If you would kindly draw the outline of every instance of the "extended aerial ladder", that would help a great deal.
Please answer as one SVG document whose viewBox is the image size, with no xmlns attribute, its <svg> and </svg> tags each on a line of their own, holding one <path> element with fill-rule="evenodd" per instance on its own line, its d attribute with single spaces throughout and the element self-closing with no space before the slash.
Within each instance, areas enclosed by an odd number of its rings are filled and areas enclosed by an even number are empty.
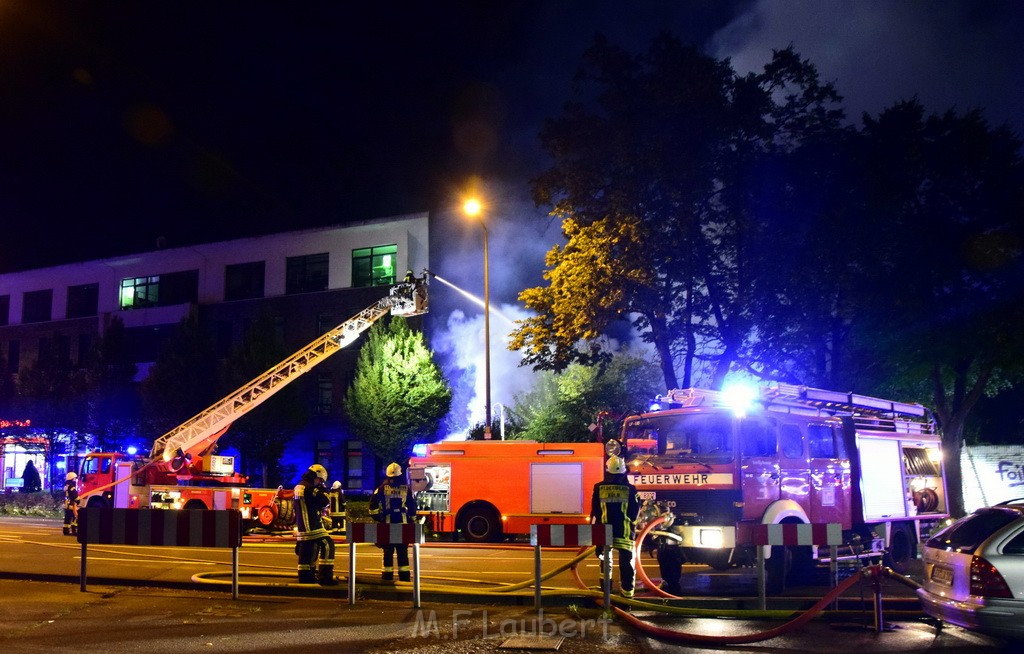
<svg viewBox="0 0 1024 654">
<path fill-rule="evenodd" d="M 133 485 L 173 484 L 183 480 L 197 481 L 203 479 L 220 484 L 240 485 L 246 478 L 234 472 L 232 463 L 230 470 L 208 463 L 205 457 L 233 422 L 266 401 L 285 386 L 339 350 L 349 345 L 384 315 L 411 316 L 428 312 L 427 275 L 426 270 L 422 278 L 409 277 L 406 281 L 391 287 L 389 294 L 322 335 L 292 355 L 154 441 L 149 460 L 142 465 L 135 463 L 130 476 L 119 476 L 109 464 L 107 473 L 85 472 L 90 458 L 104 457 L 113 463 L 125 457 L 117 453 L 90 453 L 83 462 L 79 483 L 80 498 L 86 502 L 94 496 L 112 499 L 113 488 L 131 479 Z"/>
<path fill-rule="evenodd" d="M 155 440 L 150 456 L 171 463 L 172 470 L 177 470 L 189 463 L 192 458 L 208 450 L 230 426 L 236 420 L 264 402 L 293 380 L 352 342 L 385 314 L 412 316 L 427 312 L 426 273 L 422 279 L 398 284 L 392 287 L 389 294 L 318 338 L 291 356 L 252 380 L 232 393 Z"/>
</svg>

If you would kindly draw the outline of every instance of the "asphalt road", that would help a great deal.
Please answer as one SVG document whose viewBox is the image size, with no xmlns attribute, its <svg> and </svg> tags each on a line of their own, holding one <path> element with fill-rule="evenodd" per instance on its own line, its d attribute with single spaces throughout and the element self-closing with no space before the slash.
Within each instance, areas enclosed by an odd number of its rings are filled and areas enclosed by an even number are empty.
<svg viewBox="0 0 1024 654">
<path fill-rule="evenodd" d="M 89 546 L 89 591 L 79 591 L 80 547 L 73 539 L 61 537 L 57 521 L 0 518 L 0 614 L 4 615 L 0 646 L 4 652 L 276 652 L 436 652 L 534 651 L 557 644 L 561 653 L 704 651 L 797 652 L 837 650 L 862 652 L 941 651 L 973 652 L 1016 651 L 1005 642 L 950 627 L 940 630 L 927 621 L 892 610 L 879 634 L 874 628 L 869 597 L 857 610 L 858 590 L 850 593 L 851 608 L 764 641 L 725 646 L 713 638 L 756 634 L 779 627 L 783 620 L 754 620 L 739 612 L 728 619 L 661 614 L 657 602 L 633 606 L 631 616 L 666 632 L 655 637 L 627 623 L 628 615 L 606 620 L 593 598 L 582 594 L 556 595 L 576 586 L 567 572 L 546 581 L 545 611 L 539 616 L 532 606 L 532 586 L 515 596 L 442 591 L 493 586 L 532 579 L 533 551 L 529 548 L 423 547 L 424 586 L 439 590 L 424 593 L 420 609 L 412 608 L 410 587 L 389 588 L 373 583 L 379 572 L 379 551 L 371 548 L 357 558 L 360 583 L 355 605 L 349 604 L 343 586 L 329 589 L 291 584 L 295 559 L 289 543 L 246 543 L 239 553 L 246 581 L 233 601 L 223 580 L 230 561 L 229 551 L 168 548 L 123 548 Z M 710 594 L 676 606 L 706 606 L 726 615 L 731 608 L 752 606 L 750 572 L 718 576 L 695 570 L 686 575 L 692 590 Z M 544 552 L 545 571 L 565 563 L 575 552 Z M 583 565 L 583 576 L 596 583 L 597 569 L 592 556 Z M 338 547 L 339 577 L 347 573 L 346 549 Z M 196 582 L 194 575 L 218 572 L 219 583 Z M 783 600 L 769 599 L 769 608 L 785 606 Z M 812 601 L 793 595 L 786 602 Z"/>
</svg>

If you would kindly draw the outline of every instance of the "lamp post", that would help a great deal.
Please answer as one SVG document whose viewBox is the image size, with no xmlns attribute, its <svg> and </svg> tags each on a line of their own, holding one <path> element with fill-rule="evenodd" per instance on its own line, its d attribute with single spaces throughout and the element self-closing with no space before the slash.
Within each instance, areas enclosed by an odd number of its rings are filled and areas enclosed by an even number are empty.
<svg viewBox="0 0 1024 654">
<path fill-rule="evenodd" d="M 492 438 L 491 425 L 490 363 L 489 322 L 490 311 L 489 304 L 489 264 L 488 231 L 482 215 L 482 206 L 479 200 L 472 198 L 465 200 L 463 207 L 464 213 L 471 218 L 478 218 L 483 231 L 484 318 L 484 342 L 485 410 L 484 439 L 488 440 Z"/>
</svg>

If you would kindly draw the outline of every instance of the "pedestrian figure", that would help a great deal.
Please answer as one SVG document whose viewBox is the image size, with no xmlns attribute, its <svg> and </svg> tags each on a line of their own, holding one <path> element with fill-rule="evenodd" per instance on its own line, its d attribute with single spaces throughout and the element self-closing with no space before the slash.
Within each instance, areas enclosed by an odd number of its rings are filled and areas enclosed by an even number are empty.
<svg viewBox="0 0 1024 654">
<path fill-rule="evenodd" d="M 386 524 L 411 524 L 416 518 L 416 507 L 410 486 L 405 481 L 401 466 L 397 463 L 391 463 L 386 470 L 386 478 L 374 491 L 370 499 L 369 514 L 376 522 Z M 394 581 L 394 557 L 397 552 L 399 581 L 410 581 L 409 553 L 407 544 L 383 545 L 383 558 L 382 581 Z"/>
<path fill-rule="evenodd" d="M 628 481 L 626 463 L 621 457 L 613 456 L 607 460 L 605 479 L 594 486 L 592 495 L 591 516 L 593 524 L 611 524 L 613 533 L 612 549 L 618 553 L 618 562 L 620 578 L 620 592 L 623 597 L 631 599 L 634 595 L 634 549 L 635 525 L 639 513 L 640 505 L 637 489 Z M 603 576 L 605 565 L 612 563 L 602 558 L 601 568 Z"/>
<path fill-rule="evenodd" d="M 331 586 L 339 584 L 333 575 L 335 548 L 334 542 L 328 533 L 325 513 L 331 503 L 324 489 L 328 476 L 327 471 L 322 465 L 314 464 L 303 474 L 299 483 L 294 490 L 294 508 L 297 531 L 296 553 L 298 557 L 298 575 L 299 583 L 318 583 L 324 586 Z M 314 566 L 318 555 L 320 559 L 318 567 L 314 571 Z"/>
</svg>

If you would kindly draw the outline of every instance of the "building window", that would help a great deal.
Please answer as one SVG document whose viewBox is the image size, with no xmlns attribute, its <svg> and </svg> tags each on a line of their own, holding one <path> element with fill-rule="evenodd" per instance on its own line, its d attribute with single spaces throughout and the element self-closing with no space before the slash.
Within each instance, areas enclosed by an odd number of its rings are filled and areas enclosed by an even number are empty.
<svg viewBox="0 0 1024 654">
<path fill-rule="evenodd" d="M 67 302 L 67 318 L 75 318 L 96 316 L 98 311 L 98 293 L 99 287 L 98 283 L 88 284 L 68 287 Z"/>
<path fill-rule="evenodd" d="M 26 292 L 23 297 L 23 313 L 22 322 L 29 323 L 45 322 L 51 320 L 52 314 L 52 289 L 38 291 Z"/>
<path fill-rule="evenodd" d="M 263 298 L 265 291 L 265 261 L 227 265 L 225 269 L 225 301 L 241 300 L 259 298 Z"/>
<path fill-rule="evenodd" d="M 327 252 L 318 254 L 286 258 L 286 294 L 292 294 L 322 291 L 328 289 L 328 268 L 329 256 Z"/>
<path fill-rule="evenodd" d="M 396 281 L 396 267 L 397 245 L 386 245 L 352 250 L 353 287 L 362 287 L 384 285 L 393 285 Z"/>
<path fill-rule="evenodd" d="M 120 298 L 120 308 L 124 310 L 198 302 L 198 269 L 180 272 L 142 277 L 123 279 L 121 283 Z"/>
<path fill-rule="evenodd" d="M 8 370 L 9 373 L 18 373 L 20 366 L 20 341 L 10 341 L 8 344 L 8 354 L 7 358 Z"/>
<path fill-rule="evenodd" d="M 346 442 L 346 488 L 351 489 L 361 489 L 363 482 L 363 459 L 362 448 L 363 444 L 361 440 L 350 440 Z"/>
<path fill-rule="evenodd" d="M 321 415 L 328 415 L 331 413 L 333 396 L 333 381 L 331 375 L 326 374 L 318 376 L 318 390 L 316 410 L 316 414 Z"/>
<path fill-rule="evenodd" d="M 10 295 L 4 295 L 0 297 L 0 326 L 5 326 L 9 324 Z"/>
</svg>

